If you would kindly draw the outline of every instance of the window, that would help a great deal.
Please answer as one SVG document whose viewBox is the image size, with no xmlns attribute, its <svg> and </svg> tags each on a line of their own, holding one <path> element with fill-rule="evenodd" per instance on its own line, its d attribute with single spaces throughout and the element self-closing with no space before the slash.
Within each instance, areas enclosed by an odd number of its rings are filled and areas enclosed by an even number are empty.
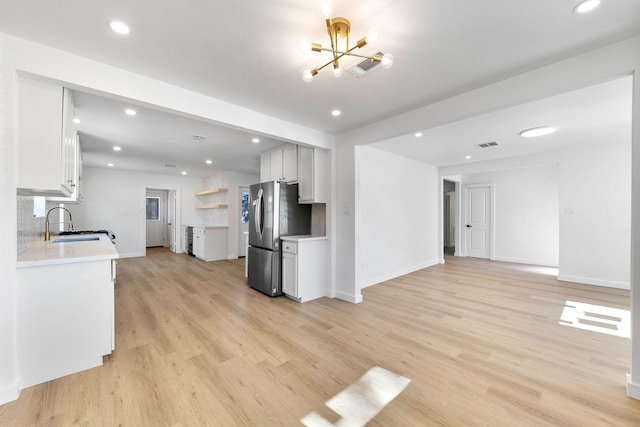
<svg viewBox="0 0 640 427">
<path fill-rule="evenodd" d="M 146 221 L 158 221 L 160 220 L 159 216 L 160 198 L 158 197 L 146 197 Z"/>
<path fill-rule="evenodd" d="M 241 223 L 245 224 L 249 222 L 249 192 L 242 191 L 241 196 Z"/>
<path fill-rule="evenodd" d="M 45 217 L 46 215 L 46 210 L 45 205 L 46 207 L 46 201 L 45 197 L 41 197 L 37 196 L 33 198 L 33 217 L 36 218 L 41 217 Z"/>
</svg>

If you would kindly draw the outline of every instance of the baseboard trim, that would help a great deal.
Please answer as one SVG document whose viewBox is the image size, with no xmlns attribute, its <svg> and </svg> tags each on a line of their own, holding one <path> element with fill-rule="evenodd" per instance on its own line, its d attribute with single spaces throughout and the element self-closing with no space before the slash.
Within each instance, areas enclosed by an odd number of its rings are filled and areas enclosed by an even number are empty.
<svg viewBox="0 0 640 427">
<path fill-rule="evenodd" d="M 0 389 L 0 406 L 10 402 L 14 401 L 18 399 L 20 394 L 20 380 L 19 378 L 14 381 L 14 383 Z"/>
<path fill-rule="evenodd" d="M 557 280 L 562 281 L 591 285 L 606 287 L 610 288 L 623 289 L 630 290 L 630 282 L 623 282 L 611 281 L 599 279 L 583 277 L 567 275 L 560 274 L 557 276 Z"/>
<path fill-rule="evenodd" d="M 373 278 L 361 281 L 360 284 L 360 289 L 364 289 L 364 288 L 396 278 L 426 268 L 443 263 L 440 259 L 434 259 L 404 269 L 398 270 L 392 273 L 386 274 Z"/>
<path fill-rule="evenodd" d="M 335 297 L 342 300 L 355 304 L 361 303 L 363 301 L 362 294 L 356 295 L 354 295 L 339 291 L 335 291 Z"/>
<path fill-rule="evenodd" d="M 640 400 L 640 384 L 634 384 L 632 381 L 631 374 L 627 374 L 626 377 L 627 381 L 626 388 L 627 396 L 628 396 L 637 400 Z"/>
<path fill-rule="evenodd" d="M 524 259 L 505 257 L 496 256 L 492 259 L 496 261 L 515 263 L 531 265 L 550 267 L 556 268 L 558 267 L 558 263 L 549 262 L 548 260 L 542 260 Z"/>
</svg>

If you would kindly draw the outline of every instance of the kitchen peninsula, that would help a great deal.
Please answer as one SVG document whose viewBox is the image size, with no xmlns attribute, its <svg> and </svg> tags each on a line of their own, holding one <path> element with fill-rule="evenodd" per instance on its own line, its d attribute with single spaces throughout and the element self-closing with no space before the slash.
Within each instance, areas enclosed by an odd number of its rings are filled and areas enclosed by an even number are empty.
<svg viewBox="0 0 640 427">
<path fill-rule="evenodd" d="M 17 296 L 17 346 L 19 369 L 21 373 L 21 387 L 23 388 L 96 366 L 102 365 L 104 355 L 110 354 L 115 347 L 114 336 L 114 288 L 116 273 L 115 259 L 120 258 L 115 246 L 106 234 L 88 234 L 80 236 L 52 236 L 51 241 L 37 241 L 18 255 L 17 266 L 18 291 Z"/>
</svg>

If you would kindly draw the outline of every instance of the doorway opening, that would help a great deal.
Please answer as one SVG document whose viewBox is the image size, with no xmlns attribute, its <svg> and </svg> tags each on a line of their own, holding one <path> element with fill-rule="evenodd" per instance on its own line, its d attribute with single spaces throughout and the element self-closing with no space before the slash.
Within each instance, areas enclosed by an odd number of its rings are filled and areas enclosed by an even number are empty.
<svg viewBox="0 0 640 427">
<path fill-rule="evenodd" d="M 456 182 L 444 179 L 443 182 L 443 236 L 444 255 L 455 255 L 457 232 L 456 222 L 458 206 L 456 194 Z"/>
<path fill-rule="evenodd" d="M 238 258 L 245 257 L 247 253 L 248 239 L 249 211 L 249 194 L 250 196 L 249 187 L 243 186 L 239 186 L 239 205 L 240 209 L 238 233 Z"/>
</svg>

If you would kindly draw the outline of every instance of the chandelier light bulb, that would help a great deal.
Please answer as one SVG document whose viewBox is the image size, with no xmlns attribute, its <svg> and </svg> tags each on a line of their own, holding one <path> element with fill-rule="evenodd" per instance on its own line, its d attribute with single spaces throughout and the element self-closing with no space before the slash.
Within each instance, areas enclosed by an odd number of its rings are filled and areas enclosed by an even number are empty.
<svg viewBox="0 0 640 427">
<path fill-rule="evenodd" d="M 367 42 L 368 43 L 372 43 L 378 40 L 379 36 L 379 34 L 376 28 L 371 28 L 373 29 L 370 29 L 366 36 Z"/>
<path fill-rule="evenodd" d="M 306 53 L 307 52 L 311 51 L 312 47 L 312 42 L 308 39 L 305 38 L 301 40 L 299 46 L 301 50 L 302 51 Z"/>
<path fill-rule="evenodd" d="M 393 64 L 394 62 L 394 58 L 391 54 L 387 53 L 383 55 L 381 62 L 382 67 L 386 69 L 390 68 Z"/>
<path fill-rule="evenodd" d="M 333 5 L 332 1 L 322 1 L 321 7 L 322 15 L 327 19 L 332 17 L 333 13 Z"/>
<path fill-rule="evenodd" d="M 334 77 L 338 78 L 342 76 L 343 72 L 343 70 L 341 66 L 339 64 L 338 66 L 334 66 L 333 71 L 333 73 Z"/>
<path fill-rule="evenodd" d="M 311 82 L 313 79 L 313 75 L 311 71 L 312 70 L 307 69 L 302 73 L 302 77 L 303 81 L 307 82 Z"/>
</svg>

